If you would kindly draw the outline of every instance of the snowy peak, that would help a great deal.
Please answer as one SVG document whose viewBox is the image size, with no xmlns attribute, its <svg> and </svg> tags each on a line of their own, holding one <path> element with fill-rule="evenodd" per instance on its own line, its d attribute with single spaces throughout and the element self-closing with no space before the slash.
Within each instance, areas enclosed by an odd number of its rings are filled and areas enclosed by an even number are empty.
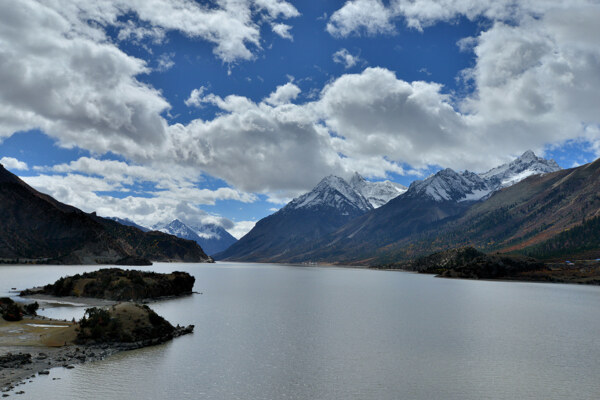
<svg viewBox="0 0 600 400">
<path fill-rule="evenodd" d="M 484 180 L 476 174 L 468 171 L 458 173 L 453 170 L 448 168 L 437 173 L 422 181 L 416 181 L 411 184 L 406 195 L 410 197 L 426 197 L 438 201 L 457 201 L 477 200 L 489 194 L 490 190 Z"/>
<path fill-rule="evenodd" d="M 170 234 L 184 239 L 192 240 L 196 240 L 196 236 L 197 236 L 193 230 L 185 224 L 179 220 L 176 219 L 167 224 L 161 225 L 155 225 L 153 228 L 164 233 Z"/>
<path fill-rule="evenodd" d="M 167 224 L 160 224 L 153 227 L 156 230 L 176 236 L 181 238 L 195 241 L 202 247 L 207 254 L 212 255 L 224 250 L 237 241 L 237 240 L 222 227 L 218 225 L 210 223 L 192 226 L 186 224 L 178 219 L 176 219 Z"/>
<path fill-rule="evenodd" d="M 548 160 L 538 157 L 531 151 L 527 151 L 522 156 L 511 162 L 507 163 L 481 174 L 466 171 L 458 173 L 451 169 L 442 170 L 422 181 L 416 181 L 412 183 L 407 192 L 407 196 L 414 197 L 426 197 L 438 201 L 475 201 L 483 199 L 489 196 L 494 192 L 505 187 L 511 186 L 532 175 L 554 172 L 561 169 L 554 160 Z"/>
<path fill-rule="evenodd" d="M 382 182 L 370 182 L 366 180 L 356 171 L 349 183 L 352 188 L 366 198 L 373 207 L 373 208 L 377 208 L 385 204 L 394 198 L 406 192 L 407 188 L 404 186 L 387 180 Z"/>
<path fill-rule="evenodd" d="M 553 160 L 548 160 L 536 156 L 533 151 L 529 150 L 518 158 L 511 162 L 492 169 L 480 175 L 484 179 L 488 180 L 499 188 L 508 187 L 532 175 L 549 173 L 557 171 L 561 169 L 559 165 Z"/>
<path fill-rule="evenodd" d="M 284 211 L 322 207 L 328 207 L 337 209 L 343 212 L 347 212 L 351 210 L 357 210 L 361 212 L 365 212 L 373 209 L 370 203 L 360 193 L 355 190 L 343 179 L 334 175 L 330 175 L 319 182 L 319 184 L 311 191 L 293 200 L 281 210 Z"/>
</svg>

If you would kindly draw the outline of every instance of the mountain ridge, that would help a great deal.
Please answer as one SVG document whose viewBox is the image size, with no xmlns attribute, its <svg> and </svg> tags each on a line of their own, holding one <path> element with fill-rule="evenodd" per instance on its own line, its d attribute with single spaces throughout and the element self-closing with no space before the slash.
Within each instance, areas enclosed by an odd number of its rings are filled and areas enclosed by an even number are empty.
<svg viewBox="0 0 600 400">
<path fill-rule="evenodd" d="M 246 261 L 258 258 L 265 261 L 279 259 L 300 243 L 306 243 L 311 240 L 328 234 L 352 219 L 374 209 L 372 205 L 361 194 L 357 192 L 342 178 L 331 175 L 324 178 L 309 192 L 294 199 L 285 206 L 273 214 L 258 221 L 252 230 L 226 250 L 215 255 L 215 259 L 224 259 L 233 258 L 238 261 Z"/>
<path fill-rule="evenodd" d="M 285 247 L 280 246 L 277 252 L 268 253 L 269 235 L 254 235 L 244 251 L 226 253 L 219 256 L 233 260 L 283 262 L 298 262 L 313 261 L 369 264 L 377 262 L 386 257 L 412 257 L 427 251 L 451 246 L 452 239 L 443 239 L 444 247 L 437 242 L 441 240 L 436 235 L 440 229 L 446 229 L 457 221 L 464 225 L 468 222 L 461 218 L 472 208 L 485 203 L 506 189 L 525 181 L 521 187 L 528 186 L 528 182 L 560 171 L 560 167 L 553 161 L 538 157 L 530 150 L 517 159 L 481 174 L 468 171 L 459 172 L 449 169 L 442 170 L 422 181 L 414 181 L 405 193 L 394 198 L 384 205 L 365 212 L 336 227 L 331 227 L 327 233 L 310 231 L 303 232 L 311 238 L 301 238 L 293 243 L 287 243 Z M 447 233 L 461 239 L 459 245 L 468 245 L 468 238 L 458 232 Z M 418 248 L 410 250 L 411 243 L 420 240 Z M 424 237 L 434 242 L 427 246 Z M 311 192 L 300 197 L 307 199 Z M 286 221 L 280 220 L 279 225 L 285 225 Z M 287 221 L 289 230 L 294 225 Z M 256 226 L 261 227 L 262 219 Z"/>
<path fill-rule="evenodd" d="M 122 262 L 146 262 L 147 258 L 156 261 L 183 261 L 206 262 L 212 261 L 197 244 L 157 232 L 145 233 L 136 228 L 122 225 L 117 222 L 99 217 L 94 213 L 88 214 L 74 207 L 62 203 L 34 189 L 0 165 L 0 252 L 0 262 L 25 262 L 71 264 L 112 264 Z"/>
</svg>

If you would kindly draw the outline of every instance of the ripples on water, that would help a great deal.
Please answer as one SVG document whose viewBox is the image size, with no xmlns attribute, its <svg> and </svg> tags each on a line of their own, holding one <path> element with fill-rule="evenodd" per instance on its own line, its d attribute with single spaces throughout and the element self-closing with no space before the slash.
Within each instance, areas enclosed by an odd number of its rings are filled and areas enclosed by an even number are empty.
<svg viewBox="0 0 600 400">
<path fill-rule="evenodd" d="M 197 295 L 155 303 L 152 307 L 174 324 L 196 324 L 195 333 L 163 345 L 119 354 L 100 362 L 81 365 L 72 370 L 54 369 L 48 377 L 39 377 L 21 388 L 27 393 L 20 398 L 47 399 L 458 399 L 599 399 L 600 385 L 598 378 L 600 288 L 569 285 L 451 280 L 399 272 L 251 264 L 156 264 L 148 269 L 164 272 L 183 269 L 195 275 Z M 59 276 L 97 269 L 93 267 L 0 267 L 0 292 L 53 282 Z M 63 307 L 44 310 L 45 315 L 69 319 L 83 313 L 83 308 Z"/>
</svg>

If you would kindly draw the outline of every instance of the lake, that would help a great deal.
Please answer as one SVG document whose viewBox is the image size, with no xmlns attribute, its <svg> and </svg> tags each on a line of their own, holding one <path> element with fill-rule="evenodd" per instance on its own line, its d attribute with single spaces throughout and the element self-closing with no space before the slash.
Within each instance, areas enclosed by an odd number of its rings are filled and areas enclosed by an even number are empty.
<svg viewBox="0 0 600 400">
<path fill-rule="evenodd" d="M 600 398 L 600 287 L 531 283 L 452 280 L 402 272 L 342 268 L 230 263 L 204 264 L 159 264 L 140 268 L 160 272 L 186 270 L 196 277 L 195 290 L 202 293 L 150 305 L 173 324 L 195 324 L 195 332 L 163 345 L 118 354 L 102 361 L 77 366 L 72 370 L 58 368 L 18 389 L 26 391 L 19 399 L 259 399 L 592 399 Z M 61 276 L 98 269 L 92 266 L 0 266 L 0 295 L 7 295 L 12 286 L 19 289 L 53 282 Z M 41 310 L 42 315 L 69 319 L 83 315 L 83 307 L 60 307 Z"/>
</svg>

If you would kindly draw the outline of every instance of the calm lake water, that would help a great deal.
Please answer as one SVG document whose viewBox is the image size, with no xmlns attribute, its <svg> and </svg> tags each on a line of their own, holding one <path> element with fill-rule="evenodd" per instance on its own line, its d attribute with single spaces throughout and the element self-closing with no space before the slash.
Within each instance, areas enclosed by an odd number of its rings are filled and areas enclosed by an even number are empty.
<svg viewBox="0 0 600 400">
<path fill-rule="evenodd" d="M 145 268 L 161 272 L 184 269 L 196 277 L 195 290 L 204 293 L 151 305 L 157 312 L 174 324 L 195 324 L 195 333 L 163 345 L 122 353 L 99 362 L 81 365 L 72 370 L 56 369 L 19 388 L 27 393 L 17 398 L 49 399 L 372 399 L 600 399 L 600 288 L 583 286 L 437 279 L 431 276 L 389 271 L 255 264 L 216 263 L 212 264 L 158 264 Z M 75 266 L 4 266 L 0 268 L 0 296 L 8 293 L 11 287 L 23 288 L 49 283 L 63 276 L 98 268 Z M 44 315 L 71 319 L 84 313 L 81 307 L 63 307 L 43 310 Z"/>
</svg>

